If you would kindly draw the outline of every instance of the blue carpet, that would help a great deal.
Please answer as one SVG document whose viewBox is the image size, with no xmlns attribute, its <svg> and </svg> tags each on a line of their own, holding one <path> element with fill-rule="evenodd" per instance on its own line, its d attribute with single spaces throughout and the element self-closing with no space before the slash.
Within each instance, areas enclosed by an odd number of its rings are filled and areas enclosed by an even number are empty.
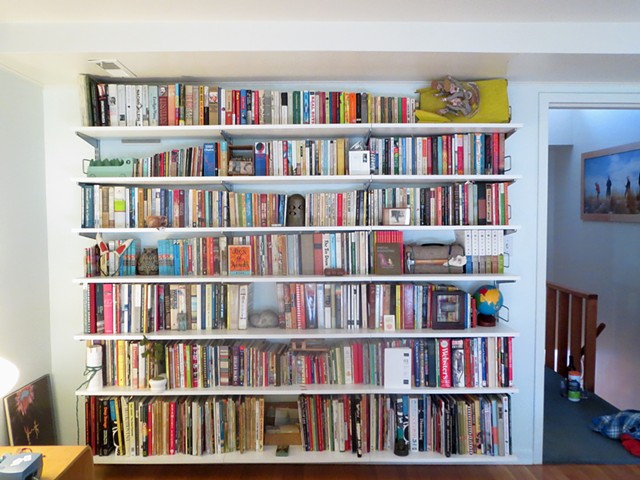
<svg viewBox="0 0 640 480">
<path fill-rule="evenodd" d="M 609 403 L 595 395 L 577 402 L 572 402 L 560 395 L 560 384 L 561 376 L 549 369 L 545 370 L 545 380 L 544 430 L 543 441 L 543 464 L 640 464 L 640 457 L 635 457 L 626 450 L 618 440 L 611 439 L 590 429 L 592 418 L 617 413 L 618 409 Z"/>
</svg>

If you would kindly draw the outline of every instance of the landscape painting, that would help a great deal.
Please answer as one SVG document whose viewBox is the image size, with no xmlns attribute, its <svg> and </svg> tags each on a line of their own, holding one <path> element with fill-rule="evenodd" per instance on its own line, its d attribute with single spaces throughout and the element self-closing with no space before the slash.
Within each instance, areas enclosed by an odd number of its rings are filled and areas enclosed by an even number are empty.
<svg viewBox="0 0 640 480">
<path fill-rule="evenodd" d="M 640 142 L 607 149 L 582 153 L 582 176 L 581 219 L 589 221 L 632 222 L 640 222 Z"/>
</svg>

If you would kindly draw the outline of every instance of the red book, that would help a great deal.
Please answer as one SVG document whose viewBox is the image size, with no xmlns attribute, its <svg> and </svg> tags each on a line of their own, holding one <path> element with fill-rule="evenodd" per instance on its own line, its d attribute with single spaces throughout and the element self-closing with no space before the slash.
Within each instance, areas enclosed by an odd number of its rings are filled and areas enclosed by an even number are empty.
<svg viewBox="0 0 640 480">
<path fill-rule="evenodd" d="M 147 405 L 147 423 L 146 421 L 147 429 L 147 454 L 150 456 L 154 454 L 153 447 L 153 402 L 149 402 Z"/>
<path fill-rule="evenodd" d="M 176 407 L 177 409 L 176 401 L 170 401 L 169 404 L 169 454 L 174 456 L 177 452 L 176 451 Z"/>
<path fill-rule="evenodd" d="M 113 284 L 107 283 L 103 285 L 104 325 L 104 334 L 113 334 L 114 332 L 113 300 Z"/>
<path fill-rule="evenodd" d="M 313 233 L 313 240 L 314 272 L 315 275 L 324 275 L 323 262 L 322 235 L 322 233 L 315 232 L 317 233 Z"/>
<path fill-rule="evenodd" d="M 403 298 L 403 317 L 402 328 L 407 329 L 414 329 L 415 327 L 414 297 L 414 284 L 406 283 L 402 285 L 403 290 L 402 294 Z"/>
<path fill-rule="evenodd" d="M 464 361 L 465 369 L 465 386 L 468 388 L 472 388 L 474 385 L 474 381 L 473 377 L 474 373 L 474 365 L 475 359 L 472 351 L 471 338 L 464 338 L 464 349 L 465 363 Z"/>
<path fill-rule="evenodd" d="M 97 333 L 96 303 L 96 284 L 88 284 L 89 292 L 89 306 L 88 304 L 89 311 L 88 313 L 89 317 L 88 332 L 85 333 Z"/>
<path fill-rule="evenodd" d="M 439 342 L 440 373 L 440 387 L 445 388 L 449 388 L 452 386 L 451 371 L 451 348 L 449 339 L 440 339 Z"/>
<path fill-rule="evenodd" d="M 500 174 L 500 159 L 501 155 L 500 146 L 500 135 L 497 131 L 492 134 L 492 174 Z"/>
<path fill-rule="evenodd" d="M 306 319 L 304 297 L 304 285 L 299 283 L 295 284 L 296 314 L 296 327 L 299 329 L 306 329 Z"/>
<path fill-rule="evenodd" d="M 168 105 L 169 100 L 168 85 L 160 85 L 158 89 L 158 126 L 169 126 L 168 108 L 169 104 Z"/>
</svg>

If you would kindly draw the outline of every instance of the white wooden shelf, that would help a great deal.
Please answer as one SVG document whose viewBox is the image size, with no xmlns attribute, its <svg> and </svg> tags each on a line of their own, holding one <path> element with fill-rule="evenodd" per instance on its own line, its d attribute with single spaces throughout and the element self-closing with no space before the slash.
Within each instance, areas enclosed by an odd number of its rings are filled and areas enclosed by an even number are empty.
<svg viewBox="0 0 640 480">
<path fill-rule="evenodd" d="M 261 396 L 334 395 L 357 394 L 365 395 L 370 394 L 448 394 L 452 395 L 461 394 L 510 394 L 517 393 L 518 389 L 514 387 L 451 388 L 425 387 L 406 389 L 390 389 L 382 386 L 366 385 L 288 385 L 263 387 L 218 386 L 209 388 L 169 388 L 161 392 L 151 392 L 149 388 L 139 389 L 134 389 L 126 387 L 114 387 L 106 386 L 99 390 L 90 390 L 81 389 L 76 391 L 76 396 L 158 396 L 165 397 L 179 396 L 228 395 Z"/>
<path fill-rule="evenodd" d="M 333 276 L 295 276 L 291 275 L 285 276 L 122 276 L 77 278 L 72 281 L 77 284 L 104 283 L 118 284 L 139 283 L 150 283 L 154 284 L 163 283 L 183 284 L 200 283 L 222 283 L 226 284 L 237 283 L 243 284 L 250 283 L 382 283 L 386 282 L 415 283 L 495 282 L 499 283 L 516 282 L 521 278 L 517 275 L 497 274 L 445 274 L 433 275 L 405 274 L 400 276 L 382 275 L 355 275 Z"/>
<path fill-rule="evenodd" d="M 416 123 L 412 124 L 391 124 L 362 123 L 358 124 L 268 125 L 228 125 L 206 126 L 102 127 L 83 127 L 75 129 L 77 135 L 92 144 L 101 140 L 121 140 L 125 142 L 166 139 L 200 139 L 219 140 L 239 138 L 283 139 L 326 138 L 381 136 L 419 136 L 461 133 L 479 133 L 498 132 L 510 135 L 523 125 L 510 123 L 500 124 L 447 123 L 437 124 Z"/>
<path fill-rule="evenodd" d="M 403 185 L 434 185 L 471 182 L 514 182 L 521 179 L 521 175 L 504 174 L 500 175 L 379 175 L 317 175 L 295 176 L 190 176 L 168 177 L 79 177 L 73 178 L 72 182 L 80 184 L 139 186 L 204 186 L 225 188 L 232 191 L 234 186 L 266 186 L 294 184 L 315 185 L 354 185 L 363 188 L 371 186 L 379 187 Z"/>
<path fill-rule="evenodd" d="M 391 451 L 364 453 L 361 458 L 350 452 L 306 452 L 301 446 L 293 445 L 289 448 L 289 455 L 285 457 L 279 457 L 275 455 L 276 446 L 265 446 L 262 452 L 247 451 L 197 456 L 182 454 L 144 457 L 140 456 L 94 456 L 94 464 L 191 464 L 264 464 L 268 463 L 281 464 L 335 464 L 339 463 L 360 464 L 477 464 L 483 465 L 494 464 L 518 464 L 518 457 L 514 455 L 502 456 L 480 455 L 455 455 L 448 457 L 442 454 L 421 452 L 411 453 L 405 457 L 396 456 Z"/>
<path fill-rule="evenodd" d="M 423 226 L 412 225 L 406 226 L 392 226 L 380 225 L 378 226 L 308 226 L 298 227 L 282 226 L 260 227 L 195 227 L 173 228 L 82 228 L 72 229 L 72 233 L 94 239 L 99 232 L 104 237 L 119 237 L 135 235 L 152 235 L 162 238 L 188 238 L 198 236 L 231 236 L 269 234 L 290 234 L 324 232 L 346 232 L 363 231 L 367 232 L 384 231 L 425 232 L 451 232 L 469 230 L 503 230 L 508 236 L 522 228 L 518 225 L 457 225 Z"/>
<path fill-rule="evenodd" d="M 93 334 L 79 334 L 74 336 L 75 340 L 87 341 L 110 340 L 127 340 L 132 341 L 141 340 L 145 337 L 153 341 L 167 341 L 182 340 L 186 341 L 203 340 L 234 340 L 239 339 L 296 340 L 300 339 L 315 340 L 323 339 L 334 340 L 342 339 L 427 338 L 469 338 L 518 337 L 520 333 L 507 326 L 502 322 L 498 322 L 495 327 L 479 327 L 461 330 L 453 329 L 440 330 L 428 329 L 420 329 L 410 330 L 404 329 L 388 332 L 378 329 L 361 328 L 357 329 L 291 329 L 269 328 L 249 328 L 245 330 L 189 330 L 183 331 L 167 330 L 145 333 Z"/>
</svg>

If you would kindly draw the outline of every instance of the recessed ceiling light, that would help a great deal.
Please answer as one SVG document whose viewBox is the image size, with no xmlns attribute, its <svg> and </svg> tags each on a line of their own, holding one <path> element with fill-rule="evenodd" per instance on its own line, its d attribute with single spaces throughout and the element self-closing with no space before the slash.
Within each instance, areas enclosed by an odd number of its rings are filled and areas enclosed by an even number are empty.
<svg viewBox="0 0 640 480">
<path fill-rule="evenodd" d="M 137 76 L 123 65 L 120 61 L 113 59 L 97 59 L 95 60 L 89 60 L 90 63 L 93 63 L 104 70 L 106 73 L 112 77 L 123 78 L 132 78 Z"/>
</svg>

